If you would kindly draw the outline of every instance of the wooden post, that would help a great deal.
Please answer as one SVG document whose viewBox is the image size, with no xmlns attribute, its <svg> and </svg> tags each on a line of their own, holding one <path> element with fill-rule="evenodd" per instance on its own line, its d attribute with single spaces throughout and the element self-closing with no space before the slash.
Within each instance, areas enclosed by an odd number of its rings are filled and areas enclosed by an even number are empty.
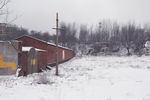
<svg viewBox="0 0 150 100">
<path fill-rule="evenodd" d="M 56 13 L 56 74 L 58 77 L 59 72 L 58 74 L 58 20 L 59 22 L 58 17 L 58 13 Z"/>
<path fill-rule="evenodd" d="M 59 56 L 58 58 L 59 54 L 59 52 L 58 48 L 59 50 L 58 45 L 58 34 L 59 30 L 64 30 L 59 28 L 59 24 L 58 13 L 56 13 L 56 28 L 51 28 L 56 30 L 56 74 L 58 77 L 59 73 L 58 67 L 59 61 Z"/>
</svg>

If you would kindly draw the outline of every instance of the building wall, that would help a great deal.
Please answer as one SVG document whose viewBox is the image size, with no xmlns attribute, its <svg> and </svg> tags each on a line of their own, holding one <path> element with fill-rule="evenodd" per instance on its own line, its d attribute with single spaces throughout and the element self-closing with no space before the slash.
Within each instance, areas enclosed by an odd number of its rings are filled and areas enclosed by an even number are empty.
<svg viewBox="0 0 150 100">
<path fill-rule="evenodd" d="M 45 70 L 46 69 L 47 61 L 47 52 L 38 52 L 38 63 L 39 69 L 44 69 Z"/>
<path fill-rule="evenodd" d="M 19 72 L 19 76 L 26 76 L 27 74 L 27 67 L 28 61 L 27 63 L 28 59 L 28 52 L 22 52 L 21 56 L 22 60 L 21 58 L 22 62 L 21 71 Z"/>
<path fill-rule="evenodd" d="M 58 48 L 58 60 L 61 61 L 69 59 L 73 57 L 74 56 L 74 52 L 71 50 L 59 47 Z M 47 48 L 48 53 L 47 60 L 48 63 L 55 63 L 56 61 L 56 46 L 50 45 L 48 45 Z M 64 50 L 64 54 L 65 58 L 63 60 L 63 52 Z"/>
<path fill-rule="evenodd" d="M 19 76 L 23 76 L 33 73 L 37 72 L 37 73 L 41 70 L 39 69 L 45 70 L 46 69 L 47 61 L 47 57 L 46 59 L 47 54 L 44 50 L 44 52 L 38 51 L 37 50 L 35 55 L 34 55 L 36 60 L 35 61 L 35 65 L 33 66 L 34 65 L 29 65 L 31 64 L 31 60 L 34 60 L 30 58 L 32 57 L 30 56 L 34 56 L 29 52 L 31 51 L 24 51 L 26 52 L 22 52 L 22 63 L 21 72 L 20 70 Z M 37 68 L 35 71 L 34 68 L 35 68 L 37 67 Z"/>
<path fill-rule="evenodd" d="M 0 42 L 0 75 L 8 75 L 13 74 L 15 73 L 18 66 L 18 51 L 17 51 L 19 43 L 17 42 Z"/>
<path fill-rule="evenodd" d="M 30 46 L 40 49 L 47 50 L 47 53 L 45 57 L 46 57 L 48 65 L 49 63 L 53 63 L 56 62 L 56 46 L 49 44 L 48 44 L 45 42 L 31 37 L 25 36 L 24 36 L 17 39 L 18 40 L 19 40 L 23 42 L 23 44 L 22 42 L 23 46 Z M 60 61 L 72 58 L 73 56 L 73 51 L 71 50 L 59 47 L 58 49 L 58 53 L 59 61 Z M 65 59 L 62 59 L 62 53 L 64 49 L 65 55 Z"/>
</svg>

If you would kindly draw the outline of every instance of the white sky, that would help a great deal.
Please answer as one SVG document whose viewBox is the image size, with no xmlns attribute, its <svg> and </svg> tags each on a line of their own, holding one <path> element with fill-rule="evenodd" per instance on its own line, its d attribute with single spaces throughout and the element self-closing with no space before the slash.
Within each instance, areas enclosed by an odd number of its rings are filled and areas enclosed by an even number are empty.
<svg viewBox="0 0 150 100">
<path fill-rule="evenodd" d="M 9 9 L 13 12 L 12 15 L 13 16 L 17 15 L 18 16 L 22 15 L 14 22 L 14 23 L 20 26 L 30 29 L 32 29 L 40 31 L 47 31 L 51 32 L 51 28 L 56 26 L 55 25 L 55 13 L 59 11 L 59 15 L 60 21 L 63 21 L 71 23 L 75 22 L 79 24 L 89 24 L 94 25 L 98 23 L 101 19 L 109 19 L 116 20 L 120 22 L 128 22 L 134 20 L 135 22 L 142 23 L 149 23 L 150 21 L 150 15 L 149 11 L 150 7 L 150 0 L 11 0 L 11 2 L 9 5 Z"/>
</svg>

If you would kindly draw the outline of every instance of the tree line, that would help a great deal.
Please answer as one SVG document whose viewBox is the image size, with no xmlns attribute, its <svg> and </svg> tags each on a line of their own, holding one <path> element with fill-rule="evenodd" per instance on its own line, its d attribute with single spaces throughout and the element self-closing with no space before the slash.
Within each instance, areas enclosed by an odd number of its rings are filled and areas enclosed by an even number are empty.
<svg viewBox="0 0 150 100">
<path fill-rule="evenodd" d="M 92 44 L 104 42 L 109 44 L 109 50 L 112 51 L 116 50 L 122 47 L 127 49 L 128 55 L 130 55 L 130 49 L 133 49 L 135 53 L 138 52 L 136 53 L 140 52 L 140 50 L 144 48 L 144 46 L 145 42 L 150 40 L 150 28 L 149 24 L 145 24 L 144 26 L 140 25 L 138 25 L 134 22 L 130 22 L 126 24 L 120 24 L 116 22 L 113 22 L 109 20 L 103 20 L 101 23 L 100 21 L 96 27 L 87 27 L 87 25 L 81 25 L 79 30 L 76 28 L 74 23 L 72 24 L 67 24 L 63 23 L 60 25 L 63 30 L 60 33 L 60 43 L 61 43 L 69 47 L 71 45 L 75 45 L 76 43 L 81 44 Z"/>
<path fill-rule="evenodd" d="M 61 22 L 60 25 L 61 31 L 60 29 L 59 36 L 59 44 L 67 47 L 72 48 L 77 44 L 92 44 L 96 43 L 105 42 L 109 44 L 109 49 L 112 50 L 119 49 L 117 48 L 123 47 L 127 49 L 128 53 L 129 56 L 131 47 L 134 51 L 134 52 L 138 52 L 144 47 L 144 43 L 149 40 L 150 40 L 150 28 L 148 24 L 144 26 L 138 25 L 133 22 L 131 22 L 127 24 L 120 24 L 116 22 L 112 22 L 108 20 L 103 20 L 102 22 L 98 23 L 98 25 L 94 27 L 92 26 L 88 27 L 87 25 L 80 25 L 79 27 L 74 23 L 69 23 Z M 40 39 L 48 42 L 52 42 L 55 43 L 56 35 L 52 35 L 48 32 L 39 32 L 34 30 L 30 31 L 27 29 L 13 25 L 8 25 L 5 28 L 4 34 L 1 34 L 0 32 L 0 40 L 10 40 L 14 39 L 23 35 L 29 35 Z"/>
</svg>

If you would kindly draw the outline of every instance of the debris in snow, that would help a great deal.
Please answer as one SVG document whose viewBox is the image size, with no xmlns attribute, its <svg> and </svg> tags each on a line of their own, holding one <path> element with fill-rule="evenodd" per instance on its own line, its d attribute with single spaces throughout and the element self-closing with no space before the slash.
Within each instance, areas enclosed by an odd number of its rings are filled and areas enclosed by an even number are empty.
<svg viewBox="0 0 150 100">
<path fill-rule="evenodd" d="M 19 75 L 20 70 L 21 72 L 21 68 L 17 68 L 16 73 L 16 77 L 20 76 Z"/>
</svg>

